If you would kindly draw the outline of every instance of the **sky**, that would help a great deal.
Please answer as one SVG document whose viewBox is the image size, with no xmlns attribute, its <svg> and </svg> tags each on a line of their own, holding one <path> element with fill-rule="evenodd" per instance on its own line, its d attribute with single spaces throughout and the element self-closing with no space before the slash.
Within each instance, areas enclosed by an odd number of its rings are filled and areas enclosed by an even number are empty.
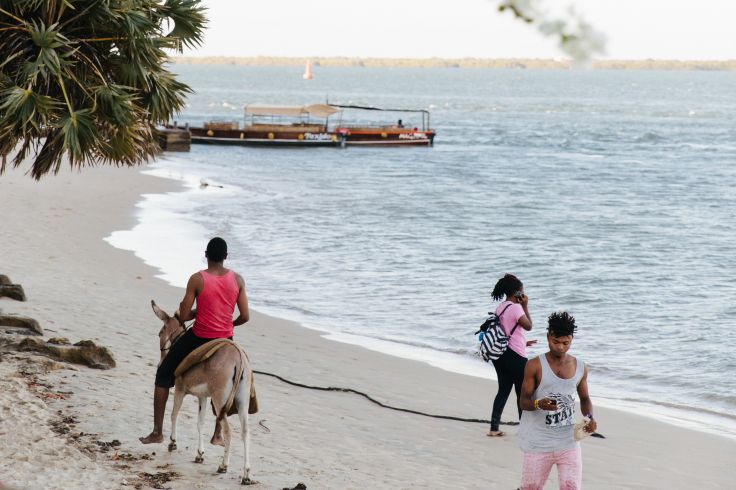
<svg viewBox="0 0 736 490">
<path fill-rule="evenodd" d="M 542 36 L 536 29 L 514 18 L 509 12 L 497 12 L 498 0 L 371 0 L 360 2 L 352 0 L 280 0 L 269 2 L 256 2 L 252 0 L 203 0 L 209 21 L 203 46 L 184 52 L 188 56 L 270 56 L 311 57 L 324 56 L 414 58 L 440 57 L 445 58 L 549 58 L 564 57 L 555 39 Z M 560 9 L 560 5 L 570 5 L 606 37 L 606 54 L 595 57 L 601 59 L 658 59 L 709 60 L 736 59 L 736 0 L 536 0 L 543 7 Z"/>
</svg>

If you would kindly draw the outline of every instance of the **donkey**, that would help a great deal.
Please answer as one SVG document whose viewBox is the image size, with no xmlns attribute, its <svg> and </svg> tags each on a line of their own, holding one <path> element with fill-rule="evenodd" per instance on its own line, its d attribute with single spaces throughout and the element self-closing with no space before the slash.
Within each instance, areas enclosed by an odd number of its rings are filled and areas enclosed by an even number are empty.
<svg viewBox="0 0 736 490">
<path fill-rule="evenodd" d="M 250 466 L 249 455 L 250 435 L 248 419 L 250 396 L 253 379 L 252 370 L 247 357 L 235 344 L 229 344 L 222 347 L 204 361 L 191 367 L 183 373 L 177 373 L 171 421 L 171 431 L 169 451 L 176 450 L 177 424 L 177 417 L 185 395 L 190 394 L 198 397 L 199 407 L 197 426 L 198 436 L 198 448 L 195 463 L 203 463 L 204 457 L 203 426 L 207 407 L 207 398 L 211 396 L 217 424 L 223 424 L 224 453 L 222 462 L 217 471 L 222 474 L 227 472 L 230 456 L 231 432 L 227 416 L 237 410 L 240 421 L 244 447 L 244 463 L 241 484 L 248 485 L 257 483 L 250 478 Z M 159 334 L 161 354 L 161 362 L 171 346 L 186 330 L 176 317 L 171 317 L 151 300 L 153 310 L 157 317 L 164 322 Z"/>
</svg>

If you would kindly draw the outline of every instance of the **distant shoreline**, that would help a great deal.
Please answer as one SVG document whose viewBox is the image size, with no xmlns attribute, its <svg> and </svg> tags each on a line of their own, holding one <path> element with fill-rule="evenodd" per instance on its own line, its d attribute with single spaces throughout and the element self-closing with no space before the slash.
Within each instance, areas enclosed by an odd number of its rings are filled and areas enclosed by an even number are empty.
<svg viewBox="0 0 736 490">
<path fill-rule="evenodd" d="M 309 59 L 315 67 L 363 67 L 402 68 L 484 68 L 523 69 L 527 68 L 540 69 L 570 69 L 575 65 L 572 60 L 552 59 L 536 59 L 514 58 L 503 59 L 465 58 L 448 59 L 440 58 L 361 58 L 339 57 L 209 57 L 182 57 L 171 57 L 174 64 L 191 65 L 277 66 L 302 66 Z M 590 62 L 585 66 L 601 70 L 696 70 L 721 71 L 736 70 L 736 60 L 664 60 L 647 59 L 643 60 L 599 60 Z"/>
</svg>

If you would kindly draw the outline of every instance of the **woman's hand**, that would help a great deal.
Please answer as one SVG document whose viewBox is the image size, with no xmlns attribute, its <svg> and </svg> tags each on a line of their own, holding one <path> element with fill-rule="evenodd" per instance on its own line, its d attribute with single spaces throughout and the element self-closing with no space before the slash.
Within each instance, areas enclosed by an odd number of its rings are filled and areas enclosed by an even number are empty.
<svg viewBox="0 0 736 490">
<path fill-rule="evenodd" d="M 526 294 L 522 294 L 518 299 L 519 305 L 520 303 L 522 307 L 526 308 L 528 304 L 528 297 Z"/>
<path fill-rule="evenodd" d="M 584 427 L 585 432 L 590 433 L 591 433 L 595 432 L 597 428 L 597 424 L 595 420 L 594 419 L 590 419 L 590 420 Z"/>
</svg>

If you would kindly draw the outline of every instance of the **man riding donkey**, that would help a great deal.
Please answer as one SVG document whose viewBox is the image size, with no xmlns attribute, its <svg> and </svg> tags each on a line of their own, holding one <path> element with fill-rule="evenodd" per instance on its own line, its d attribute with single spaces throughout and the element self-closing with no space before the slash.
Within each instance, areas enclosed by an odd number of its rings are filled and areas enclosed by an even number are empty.
<svg viewBox="0 0 736 490">
<path fill-rule="evenodd" d="M 175 371 L 180 364 L 192 351 L 213 340 L 226 338 L 232 340 L 234 327 L 246 323 L 249 319 L 249 313 L 245 282 L 240 275 L 224 267 L 224 261 L 227 256 L 227 244 L 222 238 L 216 237 L 209 241 L 205 254 L 207 261 L 207 269 L 197 272 L 189 278 L 185 294 L 175 317 L 184 328 L 184 322 L 194 319 L 194 326 L 185 332 L 171 344 L 156 373 L 153 408 L 154 416 L 154 429 L 148 436 L 139 438 L 143 444 L 160 443 L 164 441 L 162 429 L 164 414 L 170 388 L 175 385 Z M 210 442 L 217 445 L 225 445 L 221 435 L 221 424 L 218 416 L 215 432 Z M 236 303 L 239 311 L 239 316 L 233 321 L 232 317 Z M 198 308 L 192 310 L 195 300 Z"/>
</svg>

